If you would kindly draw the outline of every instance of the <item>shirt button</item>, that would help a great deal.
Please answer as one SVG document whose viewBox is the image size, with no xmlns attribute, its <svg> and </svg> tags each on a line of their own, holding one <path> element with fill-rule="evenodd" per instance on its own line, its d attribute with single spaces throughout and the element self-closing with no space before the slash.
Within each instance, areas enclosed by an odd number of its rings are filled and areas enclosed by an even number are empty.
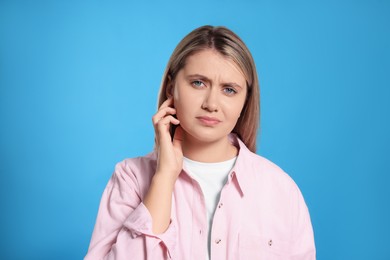
<svg viewBox="0 0 390 260">
<path fill-rule="evenodd" d="M 219 238 L 215 240 L 215 243 L 218 244 L 221 242 L 221 238 L 220 240 Z"/>
<path fill-rule="evenodd" d="M 221 208 L 223 205 L 223 203 L 220 203 L 218 206 L 218 208 Z"/>
<path fill-rule="evenodd" d="M 268 241 L 268 245 L 271 247 L 273 243 L 272 239 Z"/>
<path fill-rule="evenodd" d="M 199 232 L 200 236 L 202 234 L 202 230 L 200 228 Z"/>
<path fill-rule="evenodd" d="M 234 170 L 233 173 L 232 171 L 230 175 L 231 177 L 232 179 L 235 173 Z"/>
</svg>

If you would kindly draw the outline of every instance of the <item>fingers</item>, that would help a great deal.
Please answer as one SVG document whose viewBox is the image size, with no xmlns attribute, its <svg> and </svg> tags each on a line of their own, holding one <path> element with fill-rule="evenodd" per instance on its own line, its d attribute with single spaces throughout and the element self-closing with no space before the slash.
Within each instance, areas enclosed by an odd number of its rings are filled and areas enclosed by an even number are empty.
<svg viewBox="0 0 390 260">
<path fill-rule="evenodd" d="M 174 98 L 170 97 L 162 103 L 157 112 L 152 118 L 153 124 L 156 126 L 157 123 L 163 118 L 167 115 L 172 115 L 176 114 L 176 109 L 171 106 L 173 103 L 173 99 Z"/>
<path fill-rule="evenodd" d="M 158 112 L 152 117 L 153 124 L 156 126 L 158 122 L 164 118 L 168 115 L 172 115 L 176 114 L 176 109 L 171 107 L 162 107 L 164 108 L 160 108 Z"/>
<path fill-rule="evenodd" d="M 180 121 L 171 115 L 170 115 L 163 118 L 157 122 L 157 128 L 160 130 L 162 130 L 166 128 L 168 129 L 171 123 L 175 125 L 177 125 L 181 122 Z"/>
<path fill-rule="evenodd" d="M 172 97 L 168 97 L 168 99 L 163 102 L 160 107 L 159 110 L 162 108 L 168 107 L 172 105 L 173 103 L 173 99 Z"/>
<path fill-rule="evenodd" d="M 180 121 L 172 116 L 170 115 L 165 117 L 158 122 L 155 127 L 157 140 L 156 138 L 157 144 L 161 144 L 163 143 L 167 144 L 171 144 L 171 137 L 169 131 L 170 124 L 179 125 L 180 123 Z"/>
<path fill-rule="evenodd" d="M 172 115 L 176 115 L 176 109 L 172 107 L 173 101 L 171 97 L 164 101 L 157 112 L 152 118 L 153 124 L 155 129 L 156 137 L 156 142 L 157 144 L 161 144 L 161 142 L 172 142 L 171 137 L 169 132 L 170 124 L 179 125 L 180 121 Z"/>
</svg>

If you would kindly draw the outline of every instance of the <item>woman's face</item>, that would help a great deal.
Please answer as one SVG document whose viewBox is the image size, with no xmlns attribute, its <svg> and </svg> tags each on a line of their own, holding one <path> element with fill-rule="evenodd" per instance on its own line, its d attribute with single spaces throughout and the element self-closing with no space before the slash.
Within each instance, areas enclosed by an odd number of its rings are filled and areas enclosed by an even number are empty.
<svg viewBox="0 0 390 260">
<path fill-rule="evenodd" d="M 174 106 L 177 111 L 177 116 L 184 131 L 185 138 L 190 138 L 198 142 L 215 142 L 225 139 L 235 126 L 245 102 L 247 92 L 246 81 L 242 72 L 233 61 L 224 57 L 213 49 L 201 51 L 187 58 L 185 67 L 179 71 L 175 79 L 173 89 Z"/>
</svg>

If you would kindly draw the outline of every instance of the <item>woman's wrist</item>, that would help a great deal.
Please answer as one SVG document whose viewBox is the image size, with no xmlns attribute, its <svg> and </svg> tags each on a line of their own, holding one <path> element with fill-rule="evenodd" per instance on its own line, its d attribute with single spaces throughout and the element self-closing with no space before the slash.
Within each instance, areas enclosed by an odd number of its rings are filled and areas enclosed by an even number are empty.
<svg viewBox="0 0 390 260">
<path fill-rule="evenodd" d="M 163 171 L 156 171 L 156 172 L 153 177 L 152 182 L 157 183 L 160 185 L 168 185 L 173 187 L 177 179 L 178 176 L 179 175 L 173 172 Z"/>
</svg>

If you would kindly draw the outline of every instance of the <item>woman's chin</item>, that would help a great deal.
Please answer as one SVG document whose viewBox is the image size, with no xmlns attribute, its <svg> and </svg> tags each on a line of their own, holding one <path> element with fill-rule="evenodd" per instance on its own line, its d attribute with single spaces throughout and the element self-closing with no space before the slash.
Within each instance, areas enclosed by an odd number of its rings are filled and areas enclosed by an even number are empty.
<svg viewBox="0 0 390 260">
<path fill-rule="evenodd" d="M 184 131 L 185 133 L 184 132 L 185 137 L 184 140 L 188 140 L 190 143 L 207 144 L 218 142 L 224 139 L 226 139 L 229 133 L 217 133 L 213 130 L 209 131 L 200 131 L 194 132 L 190 130 L 191 131 Z"/>
</svg>

